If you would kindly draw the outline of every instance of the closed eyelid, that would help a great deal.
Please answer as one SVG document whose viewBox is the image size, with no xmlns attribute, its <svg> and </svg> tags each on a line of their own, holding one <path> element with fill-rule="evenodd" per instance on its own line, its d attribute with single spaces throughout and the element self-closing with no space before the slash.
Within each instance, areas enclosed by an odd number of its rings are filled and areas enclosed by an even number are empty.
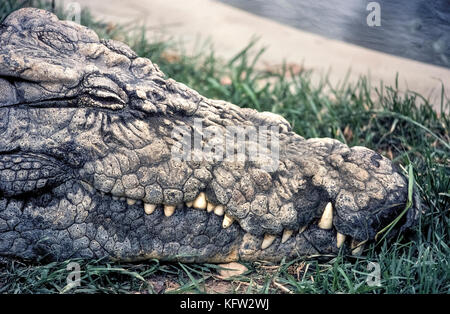
<svg viewBox="0 0 450 314">
<path fill-rule="evenodd" d="M 121 103 L 124 104 L 128 102 L 128 97 L 124 90 L 117 84 L 114 81 L 107 77 L 93 74 L 85 78 L 83 84 L 89 94 L 95 96 L 102 98 L 108 98 L 115 99 Z"/>
</svg>

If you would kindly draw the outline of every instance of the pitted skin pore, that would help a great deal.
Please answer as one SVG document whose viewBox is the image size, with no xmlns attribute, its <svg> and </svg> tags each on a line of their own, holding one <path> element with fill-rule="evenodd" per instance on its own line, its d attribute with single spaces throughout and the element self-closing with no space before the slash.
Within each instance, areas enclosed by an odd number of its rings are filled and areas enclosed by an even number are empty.
<svg viewBox="0 0 450 314">
<path fill-rule="evenodd" d="M 56 260 L 78 257 L 89 258 L 105 257 L 122 260 L 160 259 L 193 262 L 223 262 L 239 260 L 278 260 L 316 254 L 336 254 L 340 249 L 351 250 L 355 243 L 373 240 L 378 231 L 391 222 L 406 207 L 408 182 L 386 157 L 364 147 L 349 147 L 334 139 L 323 138 L 305 139 L 291 131 L 290 124 L 279 115 L 242 108 L 223 101 L 207 99 L 185 85 L 169 79 L 150 60 L 138 57 L 126 44 L 110 40 L 100 40 L 93 31 L 71 22 L 59 21 L 55 15 L 42 10 L 27 8 L 12 13 L 0 26 L 0 255 L 30 259 L 46 258 Z M 206 148 L 215 145 L 218 138 L 213 134 L 224 134 L 226 128 L 233 127 L 267 127 L 261 134 L 269 143 L 275 133 L 279 136 L 279 159 L 273 172 L 265 167 L 271 161 L 263 156 L 251 159 L 249 153 L 244 151 L 242 160 L 221 160 Z M 180 144 L 177 133 L 180 128 L 188 130 L 189 135 L 202 134 L 201 149 L 193 148 L 190 160 L 173 158 L 173 152 Z M 418 197 L 415 193 L 413 205 L 397 227 L 399 233 L 414 224 L 420 211 Z M 324 227 L 319 223 L 328 203 L 333 207 L 332 227 Z M 218 210 L 213 213 L 190 204 L 202 199 L 205 194 L 207 203 Z M 248 138 L 245 143 L 264 150 L 260 143 Z M 227 229 L 222 226 L 225 217 L 234 221 Z M 346 236 L 343 246 L 339 245 L 338 236 Z"/>
</svg>

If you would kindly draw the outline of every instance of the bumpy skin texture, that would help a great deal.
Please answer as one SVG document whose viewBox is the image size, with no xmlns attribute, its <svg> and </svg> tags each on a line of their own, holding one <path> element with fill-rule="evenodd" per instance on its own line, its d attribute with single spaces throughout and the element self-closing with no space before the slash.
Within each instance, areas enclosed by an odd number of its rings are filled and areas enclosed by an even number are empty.
<svg viewBox="0 0 450 314">
<path fill-rule="evenodd" d="M 119 42 L 99 39 L 93 31 L 73 23 L 59 20 L 53 14 L 40 10 L 27 8 L 12 13 L 0 26 L 0 255 L 32 259 L 43 257 L 56 260 L 77 257 L 89 258 L 108 257 L 123 260 L 135 260 L 153 258 L 191 262 L 223 262 L 235 260 L 278 260 L 313 254 L 333 254 L 338 252 L 337 233 L 347 235 L 341 249 L 350 250 L 352 242 L 370 240 L 405 208 L 407 197 L 407 180 L 395 170 L 389 160 L 364 147 L 349 147 L 333 139 L 305 139 L 291 131 L 289 124 L 280 116 L 241 108 L 226 102 L 207 99 L 188 87 L 169 79 L 148 59 L 139 58 L 130 48 Z M 176 126 L 186 126 L 192 133 L 197 132 L 194 119 L 201 119 L 205 129 L 221 132 L 228 126 L 279 126 L 279 164 L 275 171 L 266 171 L 263 166 L 266 160 L 222 161 L 202 155 L 203 151 L 193 151 L 198 160 L 186 161 L 171 158 L 171 150 L 177 141 L 170 135 Z M 186 206 L 202 192 L 213 206 L 223 205 L 226 216 L 235 219 L 229 228 L 223 228 L 221 214 Z M 318 224 L 328 202 L 333 206 L 332 227 L 322 229 Z M 417 220 L 419 203 L 416 196 L 414 204 L 402 221 L 403 230 Z M 267 248 L 261 248 L 265 234 L 276 236 Z M 168 205 L 176 206 L 174 214 L 167 218 L 162 208 Z M 158 205 L 152 213 L 144 212 L 144 204 Z M 286 229 L 290 235 L 282 244 L 281 238 Z M 208 137 L 201 144 L 207 145 Z"/>
</svg>

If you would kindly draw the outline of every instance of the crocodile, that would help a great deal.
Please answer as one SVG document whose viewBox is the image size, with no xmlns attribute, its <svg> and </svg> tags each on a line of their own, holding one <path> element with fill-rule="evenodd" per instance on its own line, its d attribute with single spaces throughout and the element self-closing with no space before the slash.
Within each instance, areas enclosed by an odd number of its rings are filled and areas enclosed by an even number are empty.
<svg viewBox="0 0 450 314">
<path fill-rule="evenodd" d="M 109 39 L 100 39 L 93 30 L 70 21 L 64 21 L 48 11 L 32 8 L 23 8 L 10 14 L 0 25 L 0 256 L 30 260 L 64 260 L 73 258 L 130 261 L 153 259 L 169 261 L 223 263 L 234 261 L 278 261 L 313 255 L 360 254 L 364 244 L 373 242 L 380 231 L 400 217 L 391 234 L 399 234 L 415 226 L 420 212 L 420 203 L 416 190 L 411 198 L 408 194 L 409 181 L 389 159 L 370 149 L 359 146 L 352 147 L 332 138 L 305 138 L 293 132 L 289 123 L 280 115 L 243 108 L 225 101 L 207 98 L 185 85 L 169 78 L 150 59 L 139 57 L 127 44 Z"/>
</svg>

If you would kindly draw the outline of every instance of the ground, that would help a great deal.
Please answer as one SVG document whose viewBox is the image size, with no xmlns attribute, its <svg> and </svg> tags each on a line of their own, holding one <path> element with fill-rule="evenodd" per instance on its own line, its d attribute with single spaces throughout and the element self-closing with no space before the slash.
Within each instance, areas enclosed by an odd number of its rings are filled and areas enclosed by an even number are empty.
<svg viewBox="0 0 450 314">
<path fill-rule="evenodd" d="M 191 292 L 214 293 L 234 292 L 243 293 L 450 293 L 450 251 L 449 246 L 450 192 L 450 121 L 449 117 L 450 103 L 447 98 L 434 105 L 418 94 L 400 95 L 395 87 L 372 88 L 364 77 L 356 84 L 336 87 L 326 83 L 318 86 L 311 83 L 311 72 L 287 65 L 260 71 L 253 67 L 259 43 L 252 43 L 228 61 L 218 60 L 213 51 L 203 52 L 197 56 L 187 56 L 173 48 L 171 42 L 151 40 L 145 33 L 129 38 L 125 29 L 120 26 L 99 22 L 87 12 L 83 12 L 81 22 L 96 30 L 101 37 L 125 40 L 140 56 L 147 57 L 159 65 L 168 76 L 184 83 L 210 98 L 225 99 L 241 106 L 278 113 L 290 121 L 295 131 L 305 137 L 333 137 L 349 145 L 362 145 L 377 151 L 393 160 L 414 181 L 420 193 L 423 205 L 423 213 L 419 224 L 412 232 L 392 241 L 382 239 L 365 249 L 362 255 L 357 259 L 341 254 L 337 256 L 313 256 L 279 264 L 261 263 L 246 264 L 248 271 L 239 277 L 225 279 L 218 274 L 217 265 L 205 264 L 164 263 L 154 260 L 138 263 L 116 263 L 104 261 L 68 261 L 56 263 L 43 261 L 33 263 L 0 259 L 0 293 L 187 293 Z M 74 288 L 67 286 L 68 266 L 72 262 L 80 263 L 81 285 Z M 0 3 L 0 20 L 14 9 L 29 2 L 8 0 Z M 373 265 L 378 265 L 380 281 L 375 285 L 369 284 L 367 280 L 374 270 Z M 443 108 L 439 115 L 433 106 Z"/>
</svg>

